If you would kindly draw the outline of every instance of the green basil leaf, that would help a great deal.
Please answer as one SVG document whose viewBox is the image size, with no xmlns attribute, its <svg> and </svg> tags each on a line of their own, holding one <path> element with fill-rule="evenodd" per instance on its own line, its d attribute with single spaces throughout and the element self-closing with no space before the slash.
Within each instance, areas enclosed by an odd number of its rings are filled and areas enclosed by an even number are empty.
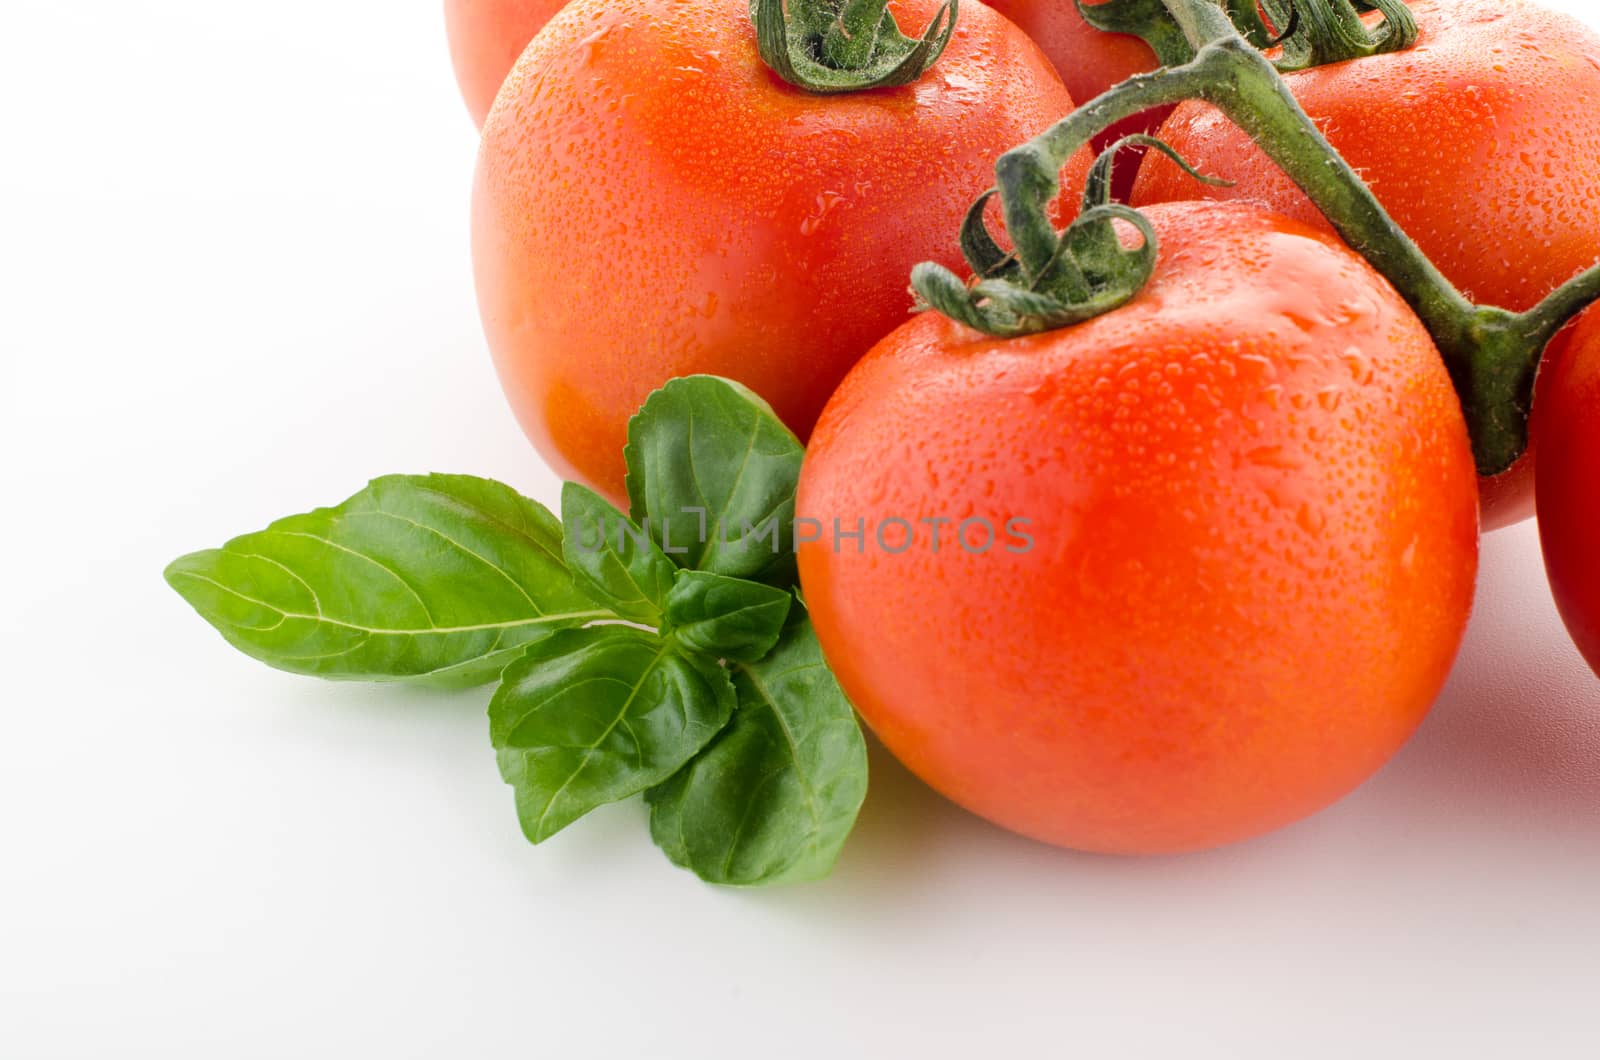
<svg viewBox="0 0 1600 1060">
<path fill-rule="evenodd" d="M 729 660 L 755 662 L 771 651 L 782 633 L 793 599 L 788 591 L 759 583 L 700 571 L 679 570 L 666 600 L 666 630 L 675 642 L 690 650 Z"/>
<path fill-rule="evenodd" d="M 582 485 L 568 481 L 562 491 L 563 545 L 566 562 L 579 586 L 624 619 L 654 626 L 659 624 L 677 569 L 648 535 L 602 497 Z"/>
<path fill-rule="evenodd" d="M 652 836 L 673 862 L 714 883 L 748 885 L 817 879 L 827 875 L 853 825 L 867 789 L 867 756 L 864 738 L 851 706 L 824 661 L 809 619 L 792 621 L 776 649 L 759 663 L 732 666 L 739 707 L 727 729 L 680 773 L 650 793 Z"/>
<path fill-rule="evenodd" d="M 646 529 L 678 566 L 788 587 L 795 582 L 793 535 L 795 493 L 804 449 L 766 403 L 744 386 L 717 377 L 693 376 L 675 379 L 653 393 L 629 424 L 627 485 L 634 522 Z"/>
<path fill-rule="evenodd" d="M 621 624 L 563 631 L 534 644 L 507 669 L 489 707 L 491 734 L 503 779 L 514 788 L 519 817 L 526 837 L 537 844 L 595 808 L 641 792 L 675 774 L 727 724 L 735 702 L 727 671 L 712 661 L 684 656 L 655 634 Z"/>
<path fill-rule="evenodd" d="M 383 477 L 338 506 L 286 518 L 214 549 L 183 556 L 166 568 L 166 580 L 237 649 L 278 669 L 335 679 L 402 680 L 457 687 L 490 681 L 529 643 L 559 630 L 609 616 L 575 587 L 562 559 L 561 526 L 545 508 L 501 484 L 473 477 L 436 475 Z"/>
</svg>

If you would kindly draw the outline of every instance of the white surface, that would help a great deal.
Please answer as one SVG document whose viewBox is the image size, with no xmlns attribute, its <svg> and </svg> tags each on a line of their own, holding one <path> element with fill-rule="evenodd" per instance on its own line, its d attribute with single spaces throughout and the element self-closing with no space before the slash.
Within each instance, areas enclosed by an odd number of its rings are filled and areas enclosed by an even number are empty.
<svg viewBox="0 0 1600 1060">
<path fill-rule="evenodd" d="M 1145 862 L 1076 856 L 1007 836 L 948 806 L 879 754 L 861 826 L 830 883 L 763 893 L 719 892 L 670 867 L 649 843 L 637 805 L 606 810 L 538 850 L 524 844 L 487 744 L 483 693 L 450 698 L 285 677 L 234 654 L 161 583 L 164 561 L 304 507 L 340 499 L 374 473 L 451 469 L 500 477 L 549 501 L 555 484 L 525 446 L 502 402 L 476 327 L 464 227 L 474 140 L 450 79 L 436 5 L 285 0 L 269 5 L 12 0 L 0 17 L 0 536 L 4 685 L 0 747 L 0 1054 L 9 1057 L 425 1057 L 1212 1056 L 1594 1055 L 1600 1036 L 1600 686 L 1569 646 L 1548 598 L 1531 527 L 1488 540 L 1477 615 L 1451 686 L 1418 738 L 1372 783 L 1333 810 L 1270 838 L 1208 855 Z"/>
</svg>

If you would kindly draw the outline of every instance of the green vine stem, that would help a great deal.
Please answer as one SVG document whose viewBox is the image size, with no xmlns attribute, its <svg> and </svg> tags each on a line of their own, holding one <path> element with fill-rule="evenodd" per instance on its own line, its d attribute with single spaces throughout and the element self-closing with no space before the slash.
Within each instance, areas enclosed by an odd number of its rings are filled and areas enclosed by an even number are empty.
<svg viewBox="0 0 1600 1060">
<path fill-rule="evenodd" d="M 1012 273 L 965 285 L 937 265 L 918 266 L 912 284 L 927 304 L 990 334 L 1008 335 L 1051 328 L 1045 316 L 1019 320 L 1015 306 L 1044 297 L 1072 302 L 1079 295 L 1054 266 L 1072 232 L 1057 234 L 1046 211 L 1059 193 L 1059 171 L 1071 156 L 1107 126 L 1151 108 L 1196 99 L 1210 103 L 1241 128 L 1295 182 L 1349 244 L 1389 280 L 1427 327 L 1451 372 L 1462 401 L 1480 474 L 1495 475 L 1511 466 L 1525 448 L 1534 380 L 1545 345 L 1575 314 L 1600 297 L 1600 265 L 1579 274 L 1526 313 L 1472 304 L 1450 283 L 1383 209 L 1368 187 L 1333 148 L 1296 101 L 1271 61 L 1245 39 L 1216 0 L 1161 0 L 1167 15 L 1175 22 L 1194 53 L 1191 61 L 1129 79 L 1073 113 L 1032 141 L 1005 153 L 996 164 L 997 189 L 1017 266 Z M 956 310 L 954 281 L 964 306 Z"/>
<path fill-rule="evenodd" d="M 952 37 L 958 15 L 958 0 L 949 0 L 937 11 L 920 39 L 903 35 L 884 0 L 751 0 L 751 16 L 756 28 L 758 47 L 763 61 L 786 82 L 816 94 L 837 94 L 913 83 L 937 61 Z"/>
<path fill-rule="evenodd" d="M 1090 2 L 1074 0 L 1081 18 L 1089 25 L 1101 31 L 1140 37 L 1151 49 L 1161 67 L 1181 66 L 1194 57 L 1194 50 L 1180 28 L 1163 7 L 1162 0 L 1123 0 Z M 1252 6 L 1251 15 L 1260 21 Z M 1265 46 L 1265 36 L 1257 44 Z"/>
</svg>

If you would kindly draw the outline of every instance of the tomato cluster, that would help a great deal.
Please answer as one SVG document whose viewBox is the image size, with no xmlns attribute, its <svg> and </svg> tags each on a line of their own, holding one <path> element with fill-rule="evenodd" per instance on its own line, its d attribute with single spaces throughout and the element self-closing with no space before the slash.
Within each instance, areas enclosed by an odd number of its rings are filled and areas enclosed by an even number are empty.
<svg viewBox="0 0 1600 1060">
<path fill-rule="evenodd" d="M 1600 662 L 1600 309 L 1535 348 L 1524 374 L 1505 355 L 1464 360 L 1478 321 L 1527 321 L 1600 253 L 1600 36 L 1527 0 L 1410 0 L 1407 17 L 1321 0 L 1372 31 L 1362 54 L 1328 59 L 1317 39 L 1301 48 L 1279 2 L 1229 40 L 1282 68 L 1279 126 L 1237 120 L 1254 102 L 1207 92 L 1202 76 L 1221 52 L 1189 41 L 1198 96 L 1122 110 L 1054 157 L 1055 185 L 1034 170 L 1079 104 L 1162 91 L 1154 52 L 1141 39 L 1092 29 L 1072 2 L 896 0 L 873 14 L 871 41 L 846 31 L 838 0 L 446 0 L 457 73 L 483 136 L 473 200 L 474 259 L 484 327 L 506 392 L 526 432 L 553 467 L 623 499 L 628 418 L 650 393 L 679 375 L 725 375 L 756 391 L 808 445 L 795 512 L 811 526 L 897 527 L 895 548 L 869 535 L 815 534 L 798 544 L 800 583 L 829 665 L 864 719 L 894 754 L 949 798 L 1013 830 L 1073 848 L 1140 853 L 1198 849 L 1264 832 L 1329 804 L 1372 774 L 1413 732 L 1446 680 L 1471 610 L 1480 532 L 1537 514 L 1556 600 L 1583 652 Z M 1481 423 L 1518 435 L 1531 402 L 1531 445 L 1509 470 L 1483 458 Z M 1133 181 L 1089 151 L 1158 128 Z M 1330 170 L 1332 185 L 1286 175 L 1271 138 Z M 1495 372 L 1515 376 L 1509 408 L 1484 411 L 1477 386 Z M 962 526 L 1027 528 L 1006 547 L 968 547 Z M 1214 0 L 1161 0 L 1191 11 L 1184 33 L 1216 26 Z M 1024 195 L 1043 196 L 1057 243 L 1029 227 Z"/>
</svg>

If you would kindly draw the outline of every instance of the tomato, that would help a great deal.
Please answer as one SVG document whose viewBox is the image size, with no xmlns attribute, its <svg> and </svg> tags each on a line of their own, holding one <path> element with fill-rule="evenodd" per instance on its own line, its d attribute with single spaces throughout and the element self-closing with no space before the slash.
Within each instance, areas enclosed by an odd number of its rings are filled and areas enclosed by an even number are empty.
<svg viewBox="0 0 1600 1060">
<path fill-rule="evenodd" d="M 564 5 L 567 0 L 445 0 L 446 25 L 456 78 L 473 120 L 481 127 L 505 78 L 528 43 Z"/>
<path fill-rule="evenodd" d="M 1158 63 L 1151 49 L 1138 37 L 1099 31 L 1083 20 L 1073 0 L 989 0 L 989 5 L 1015 23 L 1036 42 L 1050 59 L 1075 100 L 1086 103 L 1128 77 L 1155 69 Z M 1160 122 L 1146 119 L 1140 124 L 1151 129 Z"/>
<path fill-rule="evenodd" d="M 626 422 L 650 392 L 677 375 L 708 373 L 732 377 L 760 393 L 802 438 L 850 365 L 910 312 L 909 272 L 921 260 L 958 265 L 957 233 L 971 202 L 992 183 L 995 158 L 1072 109 L 1072 100 L 1037 48 L 1018 29 L 978 3 L 963 8 L 953 39 L 934 67 L 908 87 L 816 96 L 783 82 L 761 63 L 746 3 L 726 0 L 576 0 L 547 25 L 522 56 L 485 126 L 474 193 L 473 241 L 480 308 L 503 385 L 527 433 L 559 472 L 621 497 Z M 939 8 L 938 0 L 907 0 L 894 9 L 907 32 L 921 32 Z M 1064 186 L 1079 190 L 1091 160 L 1085 151 L 1066 168 Z"/>
<path fill-rule="evenodd" d="M 1086 23 L 1073 0 L 988 0 L 991 6 L 1013 21 L 1038 43 L 1062 78 L 1074 100 L 1084 104 L 1130 76 L 1157 68 L 1157 58 L 1146 43 L 1135 36 L 1103 32 Z M 1161 107 L 1115 124 L 1093 139 L 1097 152 L 1128 134 L 1153 132 L 1172 111 L 1171 107 Z M 1130 148 L 1114 170 L 1112 188 L 1114 197 L 1124 201 L 1131 192 L 1142 148 Z"/>
<path fill-rule="evenodd" d="M 1557 605 L 1577 645 L 1592 667 L 1600 674 L 1600 528 L 1600 310 L 1590 308 L 1578 319 L 1563 357 L 1540 373 L 1532 425 L 1539 453 L 1536 470 L 1538 523 L 1547 572 Z"/>
<path fill-rule="evenodd" d="M 1574 20 L 1519 0 L 1415 0 L 1409 4 L 1422 32 L 1415 48 L 1289 74 L 1286 78 L 1297 99 L 1397 221 L 1447 277 L 1474 300 L 1518 311 L 1529 308 L 1555 287 L 1600 258 L 1600 67 L 1600 36 Z M 1150 156 L 1134 185 L 1134 204 L 1206 197 L 1254 201 L 1312 224 L 1327 226 L 1310 202 L 1240 131 L 1209 106 L 1189 102 L 1181 106 L 1157 134 L 1203 172 L 1237 182 L 1230 188 L 1202 187 L 1162 157 Z M 1518 521 L 1533 512 L 1531 460 L 1483 486 L 1483 524 L 1490 529 Z"/>
<path fill-rule="evenodd" d="M 1451 666 L 1471 607 L 1477 552 L 1475 473 L 1466 428 L 1447 374 L 1423 326 L 1381 277 L 1337 241 L 1297 222 L 1246 206 L 1179 203 L 1148 209 L 1161 249 L 1151 282 L 1125 306 L 1076 326 L 1013 340 L 991 338 L 930 313 L 889 334 L 848 376 L 817 424 L 799 483 L 797 538 L 802 588 L 828 661 L 865 720 L 907 767 L 953 800 L 1005 827 L 1059 845 L 1100 852 L 1173 853 L 1235 841 L 1296 820 L 1350 791 L 1394 753 L 1428 710 Z"/>
</svg>

